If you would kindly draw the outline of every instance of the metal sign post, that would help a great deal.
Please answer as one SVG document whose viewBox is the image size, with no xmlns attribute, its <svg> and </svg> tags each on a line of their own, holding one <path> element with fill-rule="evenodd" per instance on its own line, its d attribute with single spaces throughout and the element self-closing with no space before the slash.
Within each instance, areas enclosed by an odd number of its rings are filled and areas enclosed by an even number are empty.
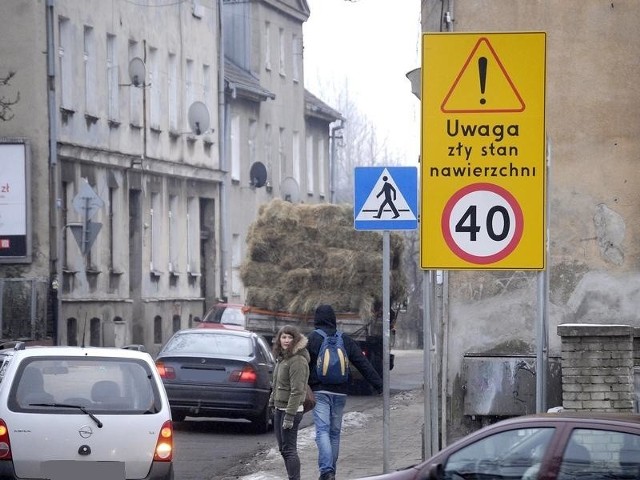
<svg viewBox="0 0 640 480">
<path fill-rule="evenodd" d="M 359 230 L 382 230 L 383 249 L 382 282 L 382 338 L 383 342 L 382 355 L 383 401 L 383 468 L 385 474 L 389 471 L 389 421 L 390 399 L 389 393 L 390 359 L 390 230 L 415 230 L 417 226 L 417 167 L 356 167 L 354 171 L 354 229 Z"/>
<path fill-rule="evenodd" d="M 429 292 L 431 287 L 430 277 L 431 271 L 423 271 L 422 287 L 423 307 L 423 361 L 424 414 L 423 437 L 423 461 L 430 457 L 433 451 L 432 444 L 432 432 L 433 428 L 431 414 L 431 393 L 433 389 L 432 381 L 431 348 L 432 337 L 431 324 L 431 305 Z"/>
<path fill-rule="evenodd" d="M 389 386 L 390 364 L 390 232 L 386 230 L 383 233 L 383 266 L 382 270 L 383 302 L 383 379 L 383 473 L 389 473 L 389 451 L 390 443 L 389 439 L 390 401 Z"/>
</svg>

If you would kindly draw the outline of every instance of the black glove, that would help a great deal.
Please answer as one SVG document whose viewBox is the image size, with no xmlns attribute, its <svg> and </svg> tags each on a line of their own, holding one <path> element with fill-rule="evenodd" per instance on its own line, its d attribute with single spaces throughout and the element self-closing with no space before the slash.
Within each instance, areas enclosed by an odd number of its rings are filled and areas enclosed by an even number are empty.
<svg viewBox="0 0 640 480">
<path fill-rule="evenodd" d="M 294 416 L 289 414 L 285 414 L 282 425 L 283 430 L 284 429 L 289 429 L 293 428 L 294 419 L 295 417 Z"/>
</svg>

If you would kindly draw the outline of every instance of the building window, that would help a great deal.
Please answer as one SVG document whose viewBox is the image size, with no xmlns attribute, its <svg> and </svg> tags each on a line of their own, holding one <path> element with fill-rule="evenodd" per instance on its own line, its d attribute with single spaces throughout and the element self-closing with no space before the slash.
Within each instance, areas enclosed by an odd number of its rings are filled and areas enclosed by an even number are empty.
<svg viewBox="0 0 640 480">
<path fill-rule="evenodd" d="M 168 97 L 169 95 L 168 108 L 169 131 L 176 133 L 179 131 L 178 124 L 178 83 L 177 62 L 176 55 L 170 52 L 168 60 Z"/>
<path fill-rule="evenodd" d="M 67 319 L 66 323 L 67 337 L 67 346 L 78 346 L 78 322 L 76 318 L 71 317 Z"/>
<path fill-rule="evenodd" d="M 210 66 L 205 64 L 203 67 L 203 102 L 208 108 L 212 99 L 211 90 L 212 83 L 211 74 L 211 70 Z"/>
<path fill-rule="evenodd" d="M 114 230 L 115 226 L 114 215 L 116 210 L 114 206 L 115 189 L 110 187 L 108 190 L 108 217 L 109 227 L 108 232 L 109 254 L 109 270 L 114 273 L 115 269 L 115 257 L 114 259 L 115 251 L 115 234 Z"/>
<path fill-rule="evenodd" d="M 159 268 L 161 264 L 162 231 L 162 218 L 161 197 L 159 193 L 151 193 L 151 197 L 150 220 L 149 224 L 151 237 L 150 242 L 150 271 L 153 273 L 159 273 Z"/>
<path fill-rule="evenodd" d="M 257 154 L 256 150 L 257 146 L 257 121 L 254 119 L 249 119 L 248 128 L 248 139 L 247 141 L 249 153 L 249 165 L 253 165 L 257 160 Z"/>
<path fill-rule="evenodd" d="M 149 100 L 149 127 L 156 130 L 161 130 L 161 106 L 162 102 L 161 97 L 161 86 L 159 77 L 158 54 L 158 49 L 152 47 L 149 49 L 148 62 Z"/>
<path fill-rule="evenodd" d="M 302 58 L 302 50 L 299 45 L 300 45 L 297 34 L 293 34 L 292 37 L 292 80 L 295 82 L 299 82 L 300 78 L 300 62 Z"/>
<path fill-rule="evenodd" d="M 74 70 L 73 65 L 74 56 L 73 47 L 74 43 L 73 38 L 73 31 L 69 19 L 60 16 L 59 21 L 59 48 L 58 52 L 59 56 L 60 68 L 61 108 L 72 111 L 74 111 L 73 96 L 74 83 L 73 74 Z"/>
<path fill-rule="evenodd" d="M 159 316 L 155 316 L 154 319 L 154 329 L 153 327 L 154 343 L 157 344 L 161 344 L 163 340 L 162 331 L 162 318 Z"/>
<path fill-rule="evenodd" d="M 199 243 L 200 239 L 199 210 L 199 200 L 191 196 L 187 201 L 187 224 L 186 228 L 187 232 L 187 272 L 192 275 L 200 275 L 200 266 Z"/>
<path fill-rule="evenodd" d="M 61 221 L 64 228 L 62 235 L 62 268 L 65 270 L 69 270 L 70 265 L 69 258 L 69 251 L 68 246 L 71 233 L 67 227 L 69 223 L 69 206 L 71 202 L 72 185 L 68 182 L 63 181 L 61 188 Z"/>
<path fill-rule="evenodd" d="M 271 174 L 272 170 L 272 128 L 270 124 L 266 124 L 264 132 L 264 160 L 268 170 Z"/>
<path fill-rule="evenodd" d="M 131 126 L 138 128 L 142 128 L 142 109 L 143 105 L 142 98 L 142 90 L 147 80 L 143 78 L 140 86 L 136 87 L 132 85 L 129 89 L 129 96 L 130 103 L 129 108 L 130 122 Z M 130 40 L 128 49 L 129 61 L 130 61 L 137 57 L 138 43 L 132 40 Z"/>
<path fill-rule="evenodd" d="M 106 63 L 107 73 L 108 103 L 108 119 L 115 122 L 119 122 L 119 68 L 118 64 L 117 39 L 116 35 L 108 34 L 107 37 L 107 59 Z"/>
<path fill-rule="evenodd" d="M 169 198 L 168 225 L 169 231 L 168 240 L 169 244 L 168 248 L 169 254 L 168 272 L 175 273 L 179 272 L 178 261 L 178 257 L 179 253 L 178 246 L 179 229 L 176 223 L 179 217 L 178 210 L 178 202 L 179 200 L 177 195 L 170 195 Z"/>
<path fill-rule="evenodd" d="M 285 33 L 283 28 L 279 28 L 279 71 L 280 75 L 285 76 L 286 74 L 286 60 Z"/>
<path fill-rule="evenodd" d="M 179 315 L 174 315 L 172 319 L 172 329 L 173 333 L 175 333 L 181 329 L 181 319 Z"/>
<path fill-rule="evenodd" d="M 195 97 L 194 84 L 194 64 L 193 60 L 188 59 L 186 60 L 185 79 L 185 103 L 187 111 L 191 105 L 194 101 Z M 188 119 L 185 114 L 185 121 L 187 121 L 187 124 L 184 131 L 190 131 L 188 123 Z"/>
<path fill-rule="evenodd" d="M 101 323 L 99 318 L 93 317 L 95 318 L 91 318 L 89 327 L 90 331 L 89 345 L 94 346 L 101 346 Z"/>
<path fill-rule="evenodd" d="M 95 117 L 98 111 L 97 104 L 96 83 L 97 85 L 97 64 L 95 38 L 93 26 L 84 26 L 84 52 L 83 57 L 84 63 L 85 85 L 85 113 L 91 116 Z"/>
<path fill-rule="evenodd" d="M 293 132 L 292 145 L 292 173 L 294 178 L 299 186 L 301 181 L 300 169 L 300 135 L 298 131 Z"/>
<path fill-rule="evenodd" d="M 314 193 L 314 143 L 312 135 L 308 135 L 306 141 L 306 167 L 307 187 L 307 191 L 310 195 Z"/>
<path fill-rule="evenodd" d="M 286 158 L 285 139 L 285 128 L 279 128 L 278 145 L 279 167 L 280 171 L 279 172 L 279 177 L 280 181 L 286 176 L 287 172 Z"/>
<path fill-rule="evenodd" d="M 240 296 L 240 287 L 242 283 L 240 277 L 240 272 L 242 260 L 242 242 L 239 234 L 232 234 L 232 283 L 231 287 L 232 295 L 236 296 Z"/>
<path fill-rule="evenodd" d="M 240 181 L 240 119 L 239 115 L 233 115 L 231 121 L 230 129 L 231 171 L 231 180 Z"/>
<path fill-rule="evenodd" d="M 325 148 L 325 139 L 321 137 L 318 141 L 318 160 L 317 164 L 318 172 L 318 191 L 320 196 L 324 197 L 326 193 L 325 183 L 326 181 L 326 176 L 325 172 L 328 166 L 327 162 L 327 158 Z"/>
<path fill-rule="evenodd" d="M 264 50 L 265 58 L 265 70 L 270 71 L 272 67 L 271 66 L 271 26 L 270 22 L 265 22 L 264 41 L 265 47 L 264 45 L 265 51 Z"/>
</svg>

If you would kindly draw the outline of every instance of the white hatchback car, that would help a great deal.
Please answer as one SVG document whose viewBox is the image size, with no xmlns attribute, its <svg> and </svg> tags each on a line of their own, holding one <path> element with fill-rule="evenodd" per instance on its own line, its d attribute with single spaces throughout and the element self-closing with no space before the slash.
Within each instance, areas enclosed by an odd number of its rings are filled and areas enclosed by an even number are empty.
<svg viewBox="0 0 640 480">
<path fill-rule="evenodd" d="M 123 480 L 128 479 L 173 480 L 173 430 L 169 405 L 162 381 L 149 354 L 131 349 L 91 347 L 28 347 L 18 342 L 14 348 L 0 350 L 0 479 L 61 479 Z"/>
</svg>

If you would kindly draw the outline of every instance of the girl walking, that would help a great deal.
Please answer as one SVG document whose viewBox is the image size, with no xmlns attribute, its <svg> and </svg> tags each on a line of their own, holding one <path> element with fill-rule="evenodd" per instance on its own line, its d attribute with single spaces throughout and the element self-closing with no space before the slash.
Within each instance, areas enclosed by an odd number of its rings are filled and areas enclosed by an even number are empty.
<svg viewBox="0 0 640 480">
<path fill-rule="evenodd" d="M 289 480 L 300 480 L 300 461 L 297 450 L 297 442 L 298 428 L 303 415 L 303 406 L 309 374 L 309 365 L 310 357 L 306 348 L 307 338 L 294 326 L 286 325 L 280 329 L 274 340 L 273 351 L 277 361 L 273 377 L 273 387 L 269 403 L 270 407 L 275 407 L 274 418 L 274 429 L 279 449 L 284 461 Z"/>
</svg>

